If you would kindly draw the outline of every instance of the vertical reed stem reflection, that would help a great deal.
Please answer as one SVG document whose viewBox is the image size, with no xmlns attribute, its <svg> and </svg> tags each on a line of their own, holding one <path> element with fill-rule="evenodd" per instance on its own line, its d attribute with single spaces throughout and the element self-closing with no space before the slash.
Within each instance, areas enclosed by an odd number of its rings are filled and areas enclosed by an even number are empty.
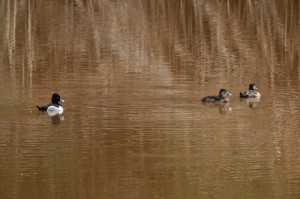
<svg viewBox="0 0 300 199">
<path fill-rule="evenodd" d="M 26 53 L 26 58 L 27 62 L 25 67 L 23 64 L 23 84 L 25 84 L 25 82 L 28 78 L 28 84 L 31 85 L 32 85 L 33 68 L 34 56 L 34 48 L 32 30 L 32 22 L 31 24 L 32 19 L 32 15 L 31 15 L 33 10 L 31 7 L 31 1 L 28 1 L 27 7 L 28 6 L 27 11 L 28 9 L 27 26 L 27 39 L 26 46 L 25 46 L 27 50 Z M 27 73 L 28 74 L 24 75 L 25 68 L 27 65 Z"/>
<path fill-rule="evenodd" d="M 274 71 L 280 66 L 285 69 L 285 78 L 290 77 L 289 73 L 300 73 L 296 66 L 299 58 L 299 25 L 299 4 L 295 1 L 234 1 L 230 0 L 224 1 L 186 1 L 182 0 L 176 1 L 146 1 L 114 2 L 105 0 L 93 1 L 54 1 L 48 2 L 26 1 L 11 1 L 5 0 L 1 2 L 6 9 L 2 8 L 2 14 L 6 20 L 3 26 L 5 31 L 0 35 L 5 41 L 9 41 L 8 45 L 2 46 L 8 53 L 9 63 L 24 79 L 23 83 L 32 84 L 36 70 L 51 71 L 58 71 L 61 66 L 65 70 L 88 67 L 95 68 L 95 65 L 84 66 L 77 63 L 103 62 L 103 59 L 126 60 L 127 64 L 122 67 L 126 70 L 133 68 L 138 71 L 147 70 L 154 72 L 153 68 L 149 66 L 150 62 L 157 61 L 168 63 L 170 72 L 174 74 L 185 72 L 191 78 L 204 83 L 208 81 L 207 73 L 217 70 L 221 74 L 229 77 L 236 68 L 247 68 L 254 65 L 262 67 L 257 78 L 270 77 L 271 88 L 278 76 Z M 244 77 L 249 71 L 243 70 L 239 76 Z M 25 32 L 25 37 L 21 34 Z"/>
</svg>

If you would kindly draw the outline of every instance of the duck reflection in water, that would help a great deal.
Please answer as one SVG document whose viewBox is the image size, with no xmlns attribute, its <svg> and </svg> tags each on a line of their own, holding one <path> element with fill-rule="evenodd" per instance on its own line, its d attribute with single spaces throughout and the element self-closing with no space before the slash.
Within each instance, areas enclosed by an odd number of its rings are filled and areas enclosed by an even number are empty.
<svg viewBox="0 0 300 199">
<path fill-rule="evenodd" d="M 207 96 L 201 99 L 204 105 L 211 107 L 219 107 L 219 112 L 222 114 L 226 114 L 226 113 L 231 111 L 233 109 L 229 107 L 229 98 L 226 96 L 231 96 L 231 94 L 225 89 L 220 89 L 219 94 L 218 96 Z"/>
<path fill-rule="evenodd" d="M 53 116 L 51 116 L 51 120 L 53 125 L 57 125 L 60 124 L 61 121 L 65 119 L 64 118 L 62 115 L 58 114 L 57 114 Z"/>
<path fill-rule="evenodd" d="M 244 101 L 245 99 L 247 103 L 249 107 L 250 108 L 256 108 L 256 107 L 258 104 L 260 100 L 260 97 L 256 98 L 250 98 L 244 99 Z M 242 100 L 243 100 L 243 99 L 240 99 Z"/>
<path fill-rule="evenodd" d="M 225 114 L 228 112 L 231 112 L 232 110 L 232 109 L 229 105 L 229 103 L 205 103 L 204 101 L 203 105 L 204 105 L 211 108 L 217 108 L 219 109 L 219 113 L 224 115 Z"/>
</svg>

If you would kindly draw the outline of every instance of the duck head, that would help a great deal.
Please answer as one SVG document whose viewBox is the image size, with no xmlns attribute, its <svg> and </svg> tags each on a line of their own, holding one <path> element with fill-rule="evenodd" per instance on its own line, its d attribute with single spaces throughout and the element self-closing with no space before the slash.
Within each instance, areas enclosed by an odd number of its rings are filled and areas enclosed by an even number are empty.
<svg viewBox="0 0 300 199">
<path fill-rule="evenodd" d="M 255 84 L 253 83 L 251 84 L 249 84 L 249 90 L 253 91 L 257 90 L 257 88 Z"/>
<path fill-rule="evenodd" d="M 53 104 L 58 104 L 59 106 L 59 102 L 64 102 L 63 98 L 62 100 L 59 94 L 55 93 L 52 95 L 52 100 L 51 100 Z"/>
<path fill-rule="evenodd" d="M 227 96 L 231 96 L 231 94 L 225 89 L 220 89 L 219 93 L 219 97 L 224 98 Z"/>
</svg>

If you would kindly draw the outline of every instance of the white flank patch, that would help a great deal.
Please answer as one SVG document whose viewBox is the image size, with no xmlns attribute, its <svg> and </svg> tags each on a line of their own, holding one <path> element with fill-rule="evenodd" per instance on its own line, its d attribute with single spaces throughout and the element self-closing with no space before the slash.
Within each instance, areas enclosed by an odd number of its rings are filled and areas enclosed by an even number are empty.
<svg viewBox="0 0 300 199">
<path fill-rule="evenodd" d="M 59 106 L 60 107 L 51 106 L 49 108 L 48 106 L 47 112 L 49 116 L 53 116 L 56 115 L 64 113 L 63 112 L 63 107 Z"/>
</svg>

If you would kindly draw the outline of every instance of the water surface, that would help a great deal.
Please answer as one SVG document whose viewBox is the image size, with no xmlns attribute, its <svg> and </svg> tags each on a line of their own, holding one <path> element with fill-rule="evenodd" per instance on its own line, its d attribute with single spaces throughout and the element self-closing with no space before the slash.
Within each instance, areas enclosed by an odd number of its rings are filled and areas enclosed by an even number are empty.
<svg viewBox="0 0 300 199">
<path fill-rule="evenodd" d="M 0 196 L 6 198 L 210 198 L 300 198 L 300 172 L 300 140 L 299 53 L 299 4 L 293 1 L 175 1 L 141 1 L 119 2 L 102 0 L 96 1 L 4 1 L 0 2 L 0 67 L 0 129 Z M 64 100 L 64 113 L 59 116 L 51 117 L 36 110 L 35 105 L 47 103 L 54 92 L 58 92 Z M 230 103 L 222 106 L 214 105 L 206 106 L 199 102 L 202 97 L 217 94 L 220 88 L 226 88 L 231 94 Z M 255 82 L 262 96 L 260 100 L 239 99 L 239 92 L 247 89 L 249 83 Z"/>
</svg>

